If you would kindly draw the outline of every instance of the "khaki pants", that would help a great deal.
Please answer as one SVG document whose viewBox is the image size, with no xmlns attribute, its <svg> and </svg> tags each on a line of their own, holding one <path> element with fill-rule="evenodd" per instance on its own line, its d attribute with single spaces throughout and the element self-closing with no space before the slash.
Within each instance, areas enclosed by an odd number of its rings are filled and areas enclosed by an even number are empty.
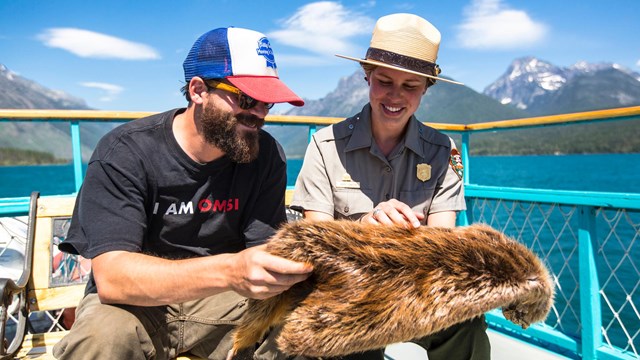
<svg viewBox="0 0 640 360">
<path fill-rule="evenodd" d="M 81 302 L 76 311 L 76 320 L 70 332 L 54 348 L 53 354 L 58 359 L 112 359 L 117 360 L 170 359 L 184 353 L 210 359 L 225 359 L 232 345 L 232 332 L 245 310 L 247 300 L 234 292 L 227 292 L 207 298 L 170 306 L 146 307 L 101 304 L 96 294 L 87 295 Z M 451 327 L 428 337 L 413 341 L 426 349 L 430 360 L 490 360 L 490 348 L 483 316 Z M 251 349 L 248 354 L 238 354 L 237 358 L 261 360 L 279 360 L 288 358 L 277 350 L 275 341 L 278 331 L 274 330 L 250 357 Z M 342 360 L 384 360 L 384 350 L 375 350 L 341 357 Z M 295 360 L 306 359 L 297 356 Z"/>
<path fill-rule="evenodd" d="M 81 301 L 76 311 L 76 320 L 69 334 L 62 339 L 54 348 L 53 354 L 58 359 L 112 359 L 116 360 L 155 359 L 171 359 L 183 353 L 188 353 L 200 357 L 212 359 L 225 359 L 232 346 L 232 331 L 238 324 L 241 317 L 245 310 L 247 300 L 234 292 L 227 292 L 207 298 L 175 305 L 151 307 L 101 304 L 96 293 L 88 295 Z M 286 359 L 284 355 L 277 351 L 273 335 L 265 340 L 257 350 L 254 359 Z"/>
</svg>

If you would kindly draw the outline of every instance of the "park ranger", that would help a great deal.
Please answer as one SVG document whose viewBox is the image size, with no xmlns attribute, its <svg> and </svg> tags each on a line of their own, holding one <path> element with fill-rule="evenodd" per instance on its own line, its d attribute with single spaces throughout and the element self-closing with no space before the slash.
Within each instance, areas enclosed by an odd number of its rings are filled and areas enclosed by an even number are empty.
<svg viewBox="0 0 640 360">
<path fill-rule="evenodd" d="M 341 122 L 318 131 L 309 143 L 301 170 L 297 180 L 291 207 L 303 212 L 305 218 L 315 220 L 348 219 L 373 224 L 412 227 L 426 226 L 455 227 L 457 211 L 465 210 L 463 183 L 463 166 L 459 152 L 449 137 L 419 121 L 414 114 L 418 108 L 422 97 L 436 81 L 456 82 L 438 77 L 440 69 L 436 62 L 440 38 L 440 32 L 425 19 L 411 14 L 395 14 L 381 17 L 376 24 L 365 59 L 338 56 L 359 62 L 363 68 L 369 89 L 369 100 L 360 113 Z M 426 349 L 430 360 L 447 359 L 490 359 L 490 347 L 483 316 L 455 325 L 437 334 L 413 341 Z M 384 359 L 383 349 L 350 355 L 347 359 Z"/>
</svg>

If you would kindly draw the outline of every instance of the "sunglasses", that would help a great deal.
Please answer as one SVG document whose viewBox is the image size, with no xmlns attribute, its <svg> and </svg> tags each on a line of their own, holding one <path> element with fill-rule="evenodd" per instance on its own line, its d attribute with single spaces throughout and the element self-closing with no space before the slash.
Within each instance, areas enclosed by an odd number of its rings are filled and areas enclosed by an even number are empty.
<svg viewBox="0 0 640 360">
<path fill-rule="evenodd" d="M 238 95 L 238 103 L 240 107 L 245 110 L 251 109 L 257 105 L 260 101 L 253 98 L 245 94 L 239 89 L 231 85 L 214 80 L 204 80 L 206 85 L 209 90 L 213 88 L 233 93 Z M 271 109 L 274 105 L 274 103 L 264 103 L 265 109 Z"/>
</svg>

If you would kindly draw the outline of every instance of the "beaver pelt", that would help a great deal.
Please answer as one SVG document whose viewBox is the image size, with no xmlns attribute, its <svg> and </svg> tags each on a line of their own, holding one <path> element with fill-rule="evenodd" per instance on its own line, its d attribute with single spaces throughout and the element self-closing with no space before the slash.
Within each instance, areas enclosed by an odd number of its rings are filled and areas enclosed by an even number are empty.
<svg viewBox="0 0 640 360">
<path fill-rule="evenodd" d="M 524 245 L 485 224 L 453 228 L 422 227 L 415 229 L 370 225 L 349 221 L 334 221 L 314 222 L 302 220 L 285 225 L 268 243 L 268 252 L 293 260 L 310 263 L 314 266 L 313 276 L 279 295 L 265 300 L 250 300 L 245 314 L 234 335 L 234 346 L 228 357 L 247 347 L 254 347 L 272 327 L 282 326 L 276 342 L 285 354 L 315 357 L 332 357 L 384 347 L 389 344 L 423 337 L 500 307 L 505 317 L 524 328 L 535 322 L 545 319 L 553 303 L 553 283 L 548 271 L 538 257 Z"/>
</svg>

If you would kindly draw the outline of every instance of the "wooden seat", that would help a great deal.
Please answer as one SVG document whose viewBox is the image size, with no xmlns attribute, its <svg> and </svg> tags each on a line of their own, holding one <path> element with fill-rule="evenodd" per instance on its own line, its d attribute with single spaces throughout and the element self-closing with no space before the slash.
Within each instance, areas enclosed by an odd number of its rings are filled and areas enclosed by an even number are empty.
<svg viewBox="0 0 640 360">
<path fill-rule="evenodd" d="M 3 287 L 2 296 L 2 335 L 4 340 L 0 350 L 0 358 L 37 359 L 53 359 L 51 352 L 53 346 L 66 335 L 73 319 L 74 309 L 84 294 L 84 290 L 90 269 L 90 261 L 77 256 L 61 253 L 57 249 L 57 244 L 65 239 L 76 198 L 72 196 L 61 196 L 40 198 L 38 192 L 33 192 L 30 198 L 27 235 L 22 275 L 17 282 L 7 279 L 1 279 Z M 13 336 L 7 338 L 8 321 L 15 321 Z"/>
</svg>

